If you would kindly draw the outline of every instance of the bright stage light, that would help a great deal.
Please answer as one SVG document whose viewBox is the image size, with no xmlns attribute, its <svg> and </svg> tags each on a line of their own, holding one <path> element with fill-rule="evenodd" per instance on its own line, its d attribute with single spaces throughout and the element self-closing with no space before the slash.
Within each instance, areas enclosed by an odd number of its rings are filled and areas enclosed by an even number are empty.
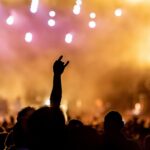
<svg viewBox="0 0 150 150">
<path fill-rule="evenodd" d="M 89 15 L 91 19 L 95 19 L 96 17 L 96 13 L 92 12 L 91 11 L 90 15 Z"/>
<path fill-rule="evenodd" d="M 49 14 L 50 17 L 55 17 L 56 16 L 56 12 L 54 11 L 50 11 Z"/>
<path fill-rule="evenodd" d="M 32 0 L 30 9 L 31 13 L 36 13 L 38 11 L 39 1 L 40 0 Z"/>
<path fill-rule="evenodd" d="M 96 26 L 96 22 L 94 21 L 90 21 L 88 25 L 89 25 L 89 28 L 95 28 Z"/>
<path fill-rule="evenodd" d="M 7 24 L 9 25 L 13 25 L 14 23 L 14 17 L 13 16 L 9 16 L 6 21 Z"/>
<path fill-rule="evenodd" d="M 50 99 L 48 98 L 44 101 L 44 105 L 49 106 L 50 106 Z"/>
<path fill-rule="evenodd" d="M 136 102 L 135 107 L 133 111 L 134 116 L 135 115 L 139 115 L 141 112 L 142 108 L 140 103 L 137 103 Z"/>
<path fill-rule="evenodd" d="M 32 41 L 33 36 L 31 32 L 27 32 L 25 35 L 25 41 L 29 43 Z"/>
<path fill-rule="evenodd" d="M 73 8 L 73 12 L 75 15 L 79 15 L 81 10 L 80 6 L 79 5 L 75 5 Z"/>
<path fill-rule="evenodd" d="M 55 26 L 56 24 L 55 20 L 53 19 L 49 19 L 48 21 L 48 25 L 51 27 Z"/>
<path fill-rule="evenodd" d="M 68 119 L 67 114 L 68 109 L 68 105 L 67 101 L 65 101 L 63 100 L 60 106 L 61 110 L 62 109 L 65 119 L 65 121 L 69 121 L 66 119 Z"/>
<path fill-rule="evenodd" d="M 82 0 L 76 0 L 76 4 L 78 5 L 82 5 Z"/>
<path fill-rule="evenodd" d="M 67 33 L 65 37 L 65 42 L 69 44 L 72 43 L 73 37 L 74 36 L 70 33 Z"/>
<path fill-rule="evenodd" d="M 122 9 L 119 8 L 115 10 L 114 15 L 118 17 L 122 16 Z"/>
</svg>

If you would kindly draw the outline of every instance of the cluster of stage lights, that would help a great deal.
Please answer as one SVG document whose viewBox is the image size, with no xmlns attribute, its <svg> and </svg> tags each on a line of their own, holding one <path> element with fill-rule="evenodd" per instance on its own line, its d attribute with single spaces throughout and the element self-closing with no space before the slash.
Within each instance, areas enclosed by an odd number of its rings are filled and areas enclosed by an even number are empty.
<svg viewBox="0 0 150 150">
<path fill-rule="evenodd" d="M 56 16 L 56 12 L 53 10 L 52 9 L 49 13 L 50 18 L 51 17 L 48 21 L 48 25 L 51 27 L 55 26 L 56 24 L 56 22 L 54 18 Z"/>
<path fill-rule="evenodd" d="M 89 28 L 95 28 L 96 27 L 96 23 L 94 19 L 96 18 L 96 13 L 95 12 L 91 12 L 89 15 L 90 19 L 93 19 L 90 21 L 89 22 L 88 26 L 89 24 Z"/>
<path fill-rule="evenodd" d="M 50 10 L 52 11 L 49 11 L 49 16 L 50 18 L 47 23 L 48 23 L 48 26 L 53 27 L 56 25 L 55 16 L 56 16 L 56 12 L 54 10 Z M 88 23 L 89 28 L 94 29 L 96 27 L 96 23 L 95 18 L 96 20 L 96 14 L 95 12 L 91 12 L 89 15 L 90 20 L 91 19 Z M 78 15 L 79 15 L 81 11 L 82 1 L 83 0 L 76 0 L 76 2 L 73 8 L 73 14 Z M 39 6 L 39 0 L 32 0 L 30 10 L 30 12 L 34 14 L 37 13 Z M 32 42 L 33 38 L 33 36 L 32 32 L 26 32 L 24 37 L 25 41 L 25 42 L 29 43 Z M 72 43 L 73 39 L 73 34 L 70 32 L 66 33 L 65 38 L 65 42 L 69 44 Z M 15 22 L 15 17 L 12 15 L 10 15 L 6 20 L 6 24 L 10 26 L 12 26 Z M 118 17 L 122 16 L 123 12 L 121 8 L 117 8 L 114 12 L 114 14 L 117 18 Z"/>
</svg>

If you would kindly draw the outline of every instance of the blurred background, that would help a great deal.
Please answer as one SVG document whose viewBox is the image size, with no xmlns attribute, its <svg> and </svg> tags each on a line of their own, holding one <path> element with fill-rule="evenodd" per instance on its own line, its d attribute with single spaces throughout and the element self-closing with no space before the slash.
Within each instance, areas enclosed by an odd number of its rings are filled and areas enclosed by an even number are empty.
<svg viewBox="0 0 150 150">
<path fill-rule="evenodd" d="M 64 55 L 63 61 L 71 60 L 62 77 L 63 89 L 62 108 L 66 111 L 73 117 L 77 117 L 86 122 L 90 121 L 94 118 L 101 118 L 108 110 L 118 110 L 127 118 L 131 115 L 136 115 L 146 117 L 150 114 L 150 8 L 150 0 L 107 0 L 103 1 L 97 0 L 93 1 L 83 0 L 7 0 L 0 0 L 0 91 L 0 114 L 16 114 L 22 107 L 29 106 L 39 107 L 49 103 L 49 96 L 52 86 L 52 80 L 53 76 L 52 67 L 53 63 L 60 55 Z"/>
</svg>

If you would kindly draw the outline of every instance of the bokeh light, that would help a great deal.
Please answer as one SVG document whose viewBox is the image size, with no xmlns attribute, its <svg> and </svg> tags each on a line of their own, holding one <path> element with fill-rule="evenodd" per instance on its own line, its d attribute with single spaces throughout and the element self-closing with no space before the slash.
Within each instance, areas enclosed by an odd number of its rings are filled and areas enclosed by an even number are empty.
<svg viewBox="0 0 150 150">
<path fill-rule="evenodd" d="M 49 16 L 51 17 L 55 17 L 56 16 L 56 12 L 52 10 L 52 11 L 49 12 Z"/>
<path fill-rule="evenodd" d="M 134 110 L 133 111 L 134 116 L 135 115 L 139 115 L 141 112 L 141 110 L 142 108 L 140 103 L 136 103 L 135 106 Z"/>
<path fill-rule="evenodd" d="M 150 5 L 150 0 L 139 0 L 107 1 L 84 1 L 80 0 L 66 1 L 65 2 L 57 0 L 50 1 L 46 0 L 22 0 L 2 0 L 5 2 L 0 2 L 0 15 L 1 19 L 0 28 L 1 37 L 0 40 L 0 70 L 2 73 L 0 76 L 1 85 L 0 86 L 0 97 L 7 97 L 10 104 L 19 94 L 21 98 L 22 107 L 24 104 L 35 104 L 36 95 L 42 99 L 36 103 L 39 106 L 44 104 L 45 98 L 49 93 L 51 87 L 48 83 L 52 75 L 50 68 L 50 59 L 54 60 L 58 55 L 63 54 L 65 58 L 70 60 L 71 63 L 68 70 L 64 72 L 63 85 L 63 95 L 67 100 L 68 107 L 72 109 L 80 107 L 84 111 L 95 112 L 93 104 L 100 108 L 99 101 L 95 104 L 94 100 L 99 99 L 104 103 L 98 112 L 103 109 L 105 111 L 111 108 L 118 109 L 124 112 L 125 108 L 129 110 L 133 115 L 133 109 L 138 110 L 140 106 L 135 104 L 139 102 L 138 95 L 145 93 L 144 101 L 148 102 L 141 107 L 145 109 L 141 114 L 143 115 L 145 110 L 150 113 L 149 109 L 150 89 L 149 83 L 150 55 L 150 15 L 149 11 Z M 31 14 L 38 12 L 37 14 Z M 79 100 L 82 102 L 77 102 Z"/>
<path fill-rule="evenodd" d="M 48 21 L 48 25 L 51 27 L 55 26 L 56 25 L 56 21 L 53 19 L 49 19 Z"/>
<path fill-rule="evenodd" d="M 32 40 L 33 36 L 31 32 L 27 32 L 25 35 L 25 41 L 28 43 L 32 42 Z"/>
<path fill-rule="evenodd" d="M 31 13 L 36 13 L 38 10 L 39 4 L 39 0 L 32 0 L 30 9 Z"/>
<path fill-rule="evenodd" d="M 89 27 L 90 28 L 95 28 L 96 26 L 96 22 L 94 21 L 89 21 L 89 25 L 88 23 Z"/>
<path fill-rule="evenodd" d="M 75 5 L 73 8 L 73 12 L 75 15 L 79 15 L 81 10 L 80 6 L 79 5 Z"/>
<path fill-rule="evenodd" d="M 117 8 L 114 12 L 114 15 L 118 17 L 122 16 L 122 12 L 123 13 L 121 8 Z"/>
<path fill-rule="evenodd" d="M 13 25 L 14 23 L 14 17 L 13 16 L 9 16 L 6 20 L 6 23 L 9 25 Z"/>
<path fill-rule="evenodd" d="M 50 99 L 48 98 L 47 97 L 45 101 L 44 99 L 44 105 L 48 106 L 52 105 L 50 103 Z"/>
<path fill-rule="evenodd" d="M 69 44 L 72 43 L 73 37 L 74 36 L 70 33 L 67 33 L 65 37 L 65 42 Z"/>
<path fill-rule="evenodd" d="M 91 12 L 89 16 L 90 16 L 91 19 L 95 19 L 96 17 L 96 13 L 95 12 Z"/>
</svg>

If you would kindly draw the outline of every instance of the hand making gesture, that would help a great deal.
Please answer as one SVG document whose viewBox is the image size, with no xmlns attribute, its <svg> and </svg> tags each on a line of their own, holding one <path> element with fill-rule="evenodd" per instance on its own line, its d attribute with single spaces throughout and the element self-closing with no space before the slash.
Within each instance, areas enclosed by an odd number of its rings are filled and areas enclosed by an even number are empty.
<svg viewBox="0 0 150 150">
<path fill-rule="evenodd" d="M 68 60 L 65 64 L 62 60 L 63 56 L 61 56 L 54 62 L 53 67 L 54 76 L 53 81 L 53 85 L 51 94 L 50 98 L 50 102 L 51 106 L 58 107 L 60 106 L 62 94 L 62 90 L 61 79 L 61 75 L 66 67 L 69 63 L 69 62 Z"/>
<path fill-rule="evenodd" d="M 69 63 L 69 62 L 68 60 L 65 64 L 62 60 L 63 56 L 61 56 L 58 58 L 59 59 L 55 61 L 53 67 L 54 75 L 61 75 L 63 72 L 65 68 Z"/>
</svg>

